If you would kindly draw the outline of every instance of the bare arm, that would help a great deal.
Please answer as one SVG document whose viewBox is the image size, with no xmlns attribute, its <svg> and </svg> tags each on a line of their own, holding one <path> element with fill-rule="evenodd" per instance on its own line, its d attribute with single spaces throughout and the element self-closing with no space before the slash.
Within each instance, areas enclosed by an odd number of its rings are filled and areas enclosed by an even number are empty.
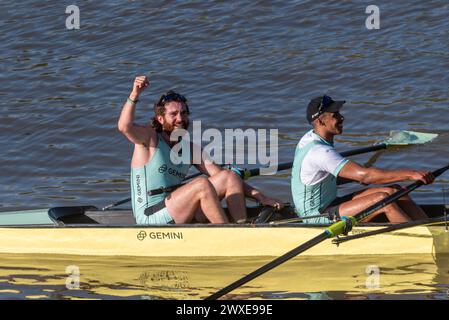
<svg viewBox="0 0 449 320">
<path fill-rule="evenodd" d="M 428 184 L 433 182 L 434 178 L 431 172 L 410 170 L 386 170 L 375 168 L 366 168 L 352 161 L 348 161 L 343 167 L 338 175 L 339 177 L 352 180 L 357 181 L 363 184 L 384 184 L 410 180 L 421 180 L 423 183 Z"/>
<path fill-rule="evenodd" d="M 149 82 L 146 76 L 137 76 L 134 82 L 133 88 L 128 100 L 124 103 L 118 122 L 118 130 L 128 138 L 132 142 L 135 144 L 143 145 L 147 147 L 150 139 L 153 136 L 155 136 L 155 130 L 150 126 L 144 126 L 138 125 L 134 123 L 136 103 L 132 103 L 131 101 L 137 101 L 141 93 L 145 88 L 149 86 Z"/>
<path fill-rule="evenodd" d="M 243 182 L 243 184 L 245 196 L 255 200 L 259 202 L 263 203 L 267 196 L 265 196 L 262 192 L 255 188 L 245 182 Z"/>
</svg>

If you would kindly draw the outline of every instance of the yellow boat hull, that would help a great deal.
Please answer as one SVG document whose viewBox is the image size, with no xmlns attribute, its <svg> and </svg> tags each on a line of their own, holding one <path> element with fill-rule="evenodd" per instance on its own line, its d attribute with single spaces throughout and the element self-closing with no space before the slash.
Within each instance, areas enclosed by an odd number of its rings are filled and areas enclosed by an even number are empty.
<svg viewBox="0 0 449 320">
<path fill-rule="evenodd" d="M 241 256 L 247 257 L 262 256 L 279 256 L 323 232 L 323 227 L 287 227 L 215 226 L 174 226 L 172 227 L 68 227 L 56 228 L 48 227 L 42 228 L 6 227 L 0 228 L 0 253 L 28 253 L 112 256 L 179 257 L 208 257 Z M 420 226 L 354 240 L 337 246 L 330 241 L 326 241 L 303 253 L 302 255 L 317 256 L 340 255 L 376 255 L 449 253 L 449 233 L 441 226 Z M 354 234 L 383 228 L 368 226 L 366 227 L 357 227 L 349 234 Z"/>
</svg>

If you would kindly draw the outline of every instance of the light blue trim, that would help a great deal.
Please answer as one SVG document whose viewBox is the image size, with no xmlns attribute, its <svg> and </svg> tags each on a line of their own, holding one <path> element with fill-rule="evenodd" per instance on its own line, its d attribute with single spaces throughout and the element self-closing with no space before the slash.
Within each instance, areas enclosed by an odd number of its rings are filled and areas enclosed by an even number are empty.
<svg viewBox="0 0 449 320">
<path fill-rule="evenodd" d="M 0 226 L 17 225 L 56 225 L 54 221 L 49 217 L 48 213 L 49 209 L 38 209 L 36 210 L 30 210 L 7 212 L 0 212 Z"/>
<path fill-rule="evenodd" d="M 139 225 L 155 225 L 153 224 L 159 225 L 175 223 L 167 208 L 165 207 L 160 210 L 148 216 L 144 214 L 144 210 L 140 211 L 135 214 L 136 219 L 136 223 Z"/>
<path fill-rule="evenodd" d="M 350 159 L 343 159 L 334 171 L 333 175 L 334 177 L 338 177 L 338 175 L 341 170 L 344 166 L 349 160 Z"/>
</svg>

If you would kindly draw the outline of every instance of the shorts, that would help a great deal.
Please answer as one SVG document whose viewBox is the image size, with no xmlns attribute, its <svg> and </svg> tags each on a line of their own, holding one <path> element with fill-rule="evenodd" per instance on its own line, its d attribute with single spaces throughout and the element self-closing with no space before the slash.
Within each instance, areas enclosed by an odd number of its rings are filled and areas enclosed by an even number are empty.
<svg viewBox="0 0 449 320">
<path fill-rule="evenodd" d="M 326 216 L 303 220 L 302 223 L 307 224 L 331 224 L 335 222 L 335 221 L 329 219 L 328 217 L 330 216 L 336 218 L 334 217 L 338 217 L 339 220 L 339 205 L 331 205 L 324 209 L 321 214 L 328 214 L 327 218 Z M 307 217 L 307 215 L 304 215 L 298 214 L 298 216 L 303 217 Z M 316 214 L 309 214 L 309 216 L 315 215 Z M 317 215 L 321 213 L 317 213 L 316 215 Z"/>
<path fill-rule="evenodd" d="M 143 208 L 137 212 L 135 212 L 135 217 L 137 225 L 154 225 L 175 224 L 174 220 L 165 205 L 165 198 L 162 201 L 146 208 Z"/>
</svg>

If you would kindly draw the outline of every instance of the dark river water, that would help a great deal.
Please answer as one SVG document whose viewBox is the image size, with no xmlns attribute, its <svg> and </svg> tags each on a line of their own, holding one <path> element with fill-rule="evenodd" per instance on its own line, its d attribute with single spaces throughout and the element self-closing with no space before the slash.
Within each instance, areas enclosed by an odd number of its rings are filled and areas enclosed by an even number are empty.
<svg viewBox="0 0 449 320">
<path fill-rule="evenodd" d="M 292 161 L 297 140 L 310 128 L 305 118 L 305 109 L 311 98 L 327 93 L 335 99 L 347 101 L 342 111 L 345 118 L 345 132 L 336 138 L 336 147 L 341 150 L 367 146 L 387 138 L 391 130 L 408 130 L 437 133 L 439 137 L 431 143 L 353 157 L 357 162 L 382 168 L 410 168 L 434 170 L 447 164 L 449 157 L 449 3 L 445 1 L 375 1 L 380 10 L 380 29 L 368 30 L 364 22 L 369 16 L 365 11 L 372 1 L 118 1 L 31 1 L 0 1 L 0 209 L 4 211 L 14 207 L 32 208 L 81 204 L 101 207 L 129 196 L 129 168 L 133 146 L 117 129 L 117 119 L 136 75 L 148 75 L 152 84 L 140 97 L 136 114 L 136 123 L 147 123 L 152 115 L 152 105 L 163 92 L 173 88 L 188 97 L 192 120 L 201 120 L 204 128 L 278 129 L 279 162 Z M 290 202 L 290 172 L 285 170 L 276 175 L 253 178 L 249 182 L 269 194 Z M 442 189 L 449 180 L 448 173 L 438 178 L 434 184 L 420 188 L 411 195 L 421 203 L 443 203 Z M 80 11 L 80 29 L 66 29 L 66 6 L 76 4 Z M 353 184 L 341 188 L 342 193 L 361 188 Z"/>
</svg>

